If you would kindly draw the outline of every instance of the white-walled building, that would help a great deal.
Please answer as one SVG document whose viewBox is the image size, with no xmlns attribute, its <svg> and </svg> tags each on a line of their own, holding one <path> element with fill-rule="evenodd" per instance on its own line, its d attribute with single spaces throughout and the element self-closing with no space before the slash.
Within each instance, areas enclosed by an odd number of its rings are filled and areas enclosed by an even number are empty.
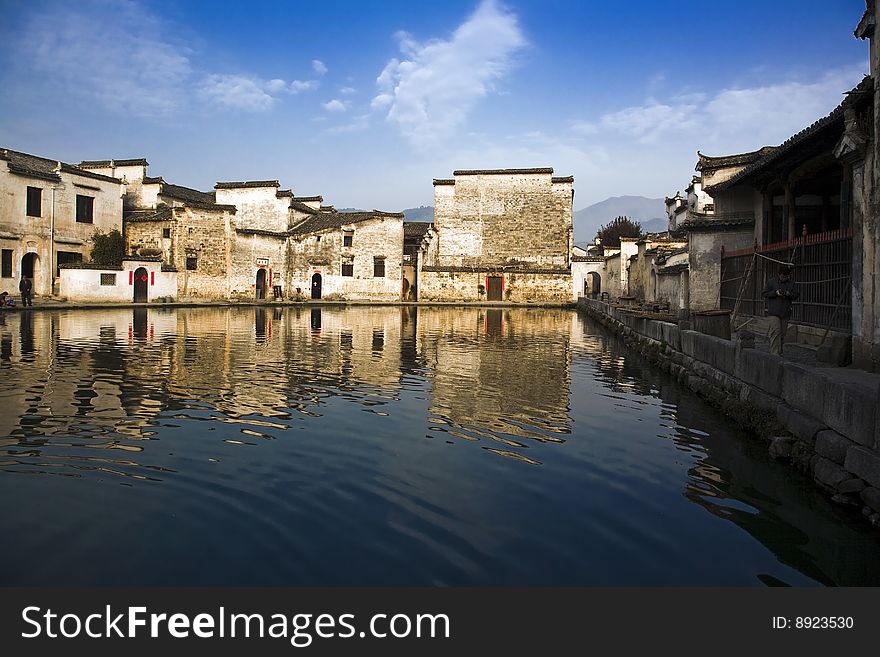
<svg viewBox="0 0 880 657">
<path fill-rule="evenodd" d="M 33 279 L 35 295 L 52 295 L 59 264 L 81 262 L 90 260 L 93 234 L 98 231 L 122 230 L 123 185 L 120 179 L 73 165 L 7 149 L 0 149 L 0 254 L 0 288 L 17 295 L 19 282 L 23 276 Z"/>
</svg>

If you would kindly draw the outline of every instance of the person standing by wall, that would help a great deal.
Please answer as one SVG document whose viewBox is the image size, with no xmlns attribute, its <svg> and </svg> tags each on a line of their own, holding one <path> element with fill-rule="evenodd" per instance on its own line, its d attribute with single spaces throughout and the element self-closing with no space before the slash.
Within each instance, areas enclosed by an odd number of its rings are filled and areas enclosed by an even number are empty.
<svg viewBox="0 0 880 657">
<path fill-rule="evenodd" d="M 32 306 L 33 284 L 29 277 L 23 276 L 20 282 L 19 287 L 22 299 L 22 305 L 25 307 Z"/>
<path fill-rule="evenodd" d="M 798 294 L 791 279 L 791 266 L 783 265 L 779 268 L 777 276 L 769 280 L 763 291 L 763 296 L 766 302 L 766 313 L 770 322 L 768 334 L 771 354 L 782 355 L 785 336 L 789 317 L 790 319 L 792 302 L 798 298 Z"/>
</svg>

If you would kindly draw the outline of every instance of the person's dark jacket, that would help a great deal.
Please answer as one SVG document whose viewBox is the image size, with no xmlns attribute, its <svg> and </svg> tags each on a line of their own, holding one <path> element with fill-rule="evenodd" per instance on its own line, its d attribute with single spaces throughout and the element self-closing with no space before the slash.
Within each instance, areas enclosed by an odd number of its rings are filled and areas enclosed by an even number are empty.
<svg viewBox="0 0 880 657">
<path fill-rule="evenodd" d="M 791 313 L 791 308 L 792 302 L 798 298 L 798 294 L 791 279 L 783 282 L 774 277 L 770 279 L 764 289 L 763 296 L 766 301 L 766 309 L 767 315 L 780 317 L 784 319 L 788 319 Z M 782 291 L 783 295 L 779 296 L 776 291 Z"/>
<path fill-rule="evenodd" d="M 19 285 L 19 289 L 22 294 L 31 294 L 33 289 L 32 283 L 31 283 L 30 279 L 26 278 L 22 278 Z"/>
</svg>

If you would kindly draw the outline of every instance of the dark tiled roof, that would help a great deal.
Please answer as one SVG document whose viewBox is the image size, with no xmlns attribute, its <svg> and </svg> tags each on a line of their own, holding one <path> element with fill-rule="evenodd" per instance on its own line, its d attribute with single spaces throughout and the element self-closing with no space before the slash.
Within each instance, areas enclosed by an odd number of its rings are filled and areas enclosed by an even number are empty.
<svg viewBox="0 0 880 657">
<path fill-rule="evenodd" d="M 574 176 L 555 176 L 551 178 L 551 183 L 574 183 Z"/>
<path fill-rule="evenodd" d="M 689 231 L 724 230 L 740 228 L 754 225 L 754 217 L 752 213 L 743 213 L 740 215 L 731 215 L 715 218 L 692 218 L 685 221 L 679 226 L 679 231 Z"/>
<path fill-rule="evenodd" d="M 276 191 L 276 198 L 281 198 L 288 197 L 292 198 L 293 196 L 292 190 L 288 189 L 286 190 L 280 190 Z"/>
<path fill-rule="evenodd" d="M 9 171 L 14 173 L 56 182 L 60 182 L 60 177 L 56 171 L 59 162 L 7 149 L 0 149 L 0 158 L 6 160 Z"/>
<path fill-rule="evenodd" d="M 110 182 L 121 183 L 121 180 L 113 177 L 88 171 L 71 164 L 61 163 L 61 171 L 88 178 Z"/>
<path fill-rule="evenodd" d="M 571 262 L 602 262 L 605 260 L 604 256 L 594 255 L 588 255 L 580 256 L 576 255 L 571 257 Z"/>
<path fill-rule="evenodd" d="M 103 181 L 121 183 L 118 179 L 84 170 L 74 165 L 69 164 L 7 149 L 0 149 L 0 159 L 7 159 L 9 172 L 56 182 L 61 180 L 56 168 L 62 172 Z"/>
<path fill-rule="evenodd" d="M 690 268 L 688 263 L 679 263 L 674 265 L 658 268 L 658 274 L 663 275 L 667 275 L 680 273 L 682 271 L 686 271 Z"/>
<path fill-rule="evenodd" d="M 421 239 L 429 229 L 433 226 L 433 222 L 404 222 L 404 239 Z"/>
<path fill-rule="evenodd" d="M 818 120 L 811 125 L 791 137 L 727 180 L 707 188 L 706 191 L 724 190 L 742 181 L 776 161 L 803 142 L 840 122 L 842 127 L 843 116 L 845 109 L 866 98 L 870 98 L 870 93 L 873 89 L 873 79 L 867 75 L 856 87 L 847 93 L 847 97 L 828 115 Z"/>
<path fill-rule="evenodd" d="M 182 201 L 186 203 L 212 204 L 216 201 L 214 192 L 203 192 L 186 187 L 163 182 L 160 194 L 161 195 Z"/>
<path fill-rule="evenodd" d="M 433 184 L 434 186 L 443 185 L 454 185 L 456 180 L 452 179 L 433 179 Z"/>
<path fill-rule="evenodd" d="M 707 156 L 697 150 L 698 162 L 695 168 L 698 171 L 712 171 L 722 168 L 734 166 L 745 166 L 768 154 L 778 147 L 766 146 L 755 151 L 724 156 Z M 699 182 L 698 178 L 694 177 L 693 182 Z"/>
<path fill-rule="evenodd" d="M 318 210 L 299 201 L 294 198 L 291 202 L 289 207 L 301 212 L 309 214 L 317 214 L 320 212 Z"/>
<path fill-rule="evenodd" d="M 295 196 L 293 198 L 294 201 L 305 202 L 323 202 L 323 196 L 319 195 L 314 196 L 307 196 L 309 197 L 303 196 L 299 197 Z"/>
<path fill-rule="evenodd" d="M 159 204 L 156 209 L 141 209 L 124 211 L 124 220 L 127 222 L 141 222 L 168 221 L 172 220 L 172 211 L 170 207 L 164 204 Z"/>
<path fill-rule="evenodd" d="M 134 159 L 119 159 L 113 160 L 115 166 L 148 166 L 149 164 L 146 158 L 136 158 Z"/>
<path fill-rule="evenodd" d="M 269 230 L 249 228 L 236 228 L 236 233 L 247 235 L 258 235 L 286 239 L 288 235 L 288 232 L 269 231 Z"/>
<path fill-rule="evenodd" d="M 318 213 L 292 228 L 289 233 L 295 236 L 318 232 L 341 227 L 345 225 L 386 217 L 403 218 L 403 213 L 390 213 L 378 211 L 368 212 L 324 212 Z"/>
<path fill-rule="evenodd" d="M 553 168 L 519 168 L 517 169 L 493 169 L 471 170 L 455 170 L 453 173 L 454 176 L 474 175 L 486 175 L 525 174 L 553 174 Z"/>
<path fill-rule="evenodd" d="M 158 177 L 144 177 L 142 181 L 144 185 L 145 184 L 151 184 L 164 183 L 164 179 L 160 176 Z"/>
<path fill-rule="evenodd" d="M 92 161 L 81 161 L 78 166 L 84 168 L 107 168 L 113 166 L 136 166 L 140 165 L 145 166 L 149 164 L 145 158 L 136 158 L 132 159 L 121 159 Z"/>
<path fill-rule="evenodd" d="M 266 180 L 264 181 L 250 181 L 228 182 L 217 182 L 215 185 L 215 189 L 226 189 L 249 188 L 280 187 L 280 182 L 277 180 Z"/>
</svg>

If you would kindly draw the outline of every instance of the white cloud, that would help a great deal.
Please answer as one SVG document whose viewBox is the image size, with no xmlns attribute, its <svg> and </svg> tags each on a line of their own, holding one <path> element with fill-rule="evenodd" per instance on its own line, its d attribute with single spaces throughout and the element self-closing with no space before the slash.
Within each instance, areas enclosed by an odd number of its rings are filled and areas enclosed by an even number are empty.
<svg viewBox="0 0 880 657">
<path fill-rule="evenodd" d="M 816 80 L 805 82 L 794 80 L 747 88 L 726 88 L 713 94 L 693 93 L 673 98 L 665 102 L 653 100 L 643 105 L 630 107 L 603 115 L 598 121 L 576 123 L 572 126 L 575 133 L 589 135 L 615 133 L 634 139 L 637 143 L 654 144 L 666 140 L 685 137 L 700 144 L 703 149 L 711 148 L 726 152 L 756 148 L 768 144 L 777 144 L 824 116 L 843 99 L 842 92 L 856 85 L 865 71 L 861 64 L 831 71 Z"/>
<path fill-rule="evenodd" d="M 377 78 L 378 93 L 370 104 L 373 109 L 387 111 L 386 117 L 414 144 L 429 145 L 447 137 L 466 120 L 468 114 L 478 100 L 490 93 L 493 84 L 511 68 L 513 54 L 527 44 L 515 15 L 503 9 L 493 0 L 484 0 L 473 15 L 460 25 L 449 38 L 419 43 L 406 33 L 397 33 L 403 59 L 391 59 Z"/>
<path fill-rule="evenodd" d="M 170 114 L 181 107 L 192 71 L 188 48 L 165 38 L 166 26 L 134 2 L 114 3 L 102 1 L 87 3 L 51 4 L 46 9 L 33 13 L 16 41 L 18 50 L 29 64 L 52 84 L 54 93 L 81 97 L 104 106 L 142 116 L 158 116 Z"/>
<path fill-rule="evenodd" d="M 265 85 L 266 90 L 271 93 L 277 93 L 283 90 L 287 87 L 287 83 L 283 80 L 279 79 L 273 79 L 268 81 Z"/>
<path fill-rule="evenodd" d="M 350 95 L 356 93 L 356 89 L 353 88 L 349 86 L 346 86 L 339 89 L 339 93 L 345 95 Z"/>
<path fill-rule="evenodd" d="M 345 112 L 347 109 L 347 104 L 337 99 L 332 100 L 322 104 L 325 110 L 332 112 Z"/>
<path fill-rule="evenodd" d="M 251 111 L 262 111 L 270 109 L 274 103 L 274 98 L 269 91 L 278 89 L 276 82 L 284 82 L 273 80 L 267 82 L 259 79 L 237 75 L 223 75 L 213 74 L 206 77 L 200 89 L 201 93 L 214 102 L 230 108 Z M 282 84 L 281 89 L 286 85 Z"/>
<path fill-rule="evenodd" d="M 328 70 L 325 64 L 320 60 L 316 59 L 312 61 L 312 67 L 315 72 L 320 76 L 322 76 L 326 74 Z"/>
<path fill-rule="evenodd" d="M 305 81 L 295 80 L 291 82 L 290 89 L 290 93 L 296 94 L 305 91 L 309 91 L 317 89 L 319 85 L 318 80 L 311 80 Z"/>
</svg>

